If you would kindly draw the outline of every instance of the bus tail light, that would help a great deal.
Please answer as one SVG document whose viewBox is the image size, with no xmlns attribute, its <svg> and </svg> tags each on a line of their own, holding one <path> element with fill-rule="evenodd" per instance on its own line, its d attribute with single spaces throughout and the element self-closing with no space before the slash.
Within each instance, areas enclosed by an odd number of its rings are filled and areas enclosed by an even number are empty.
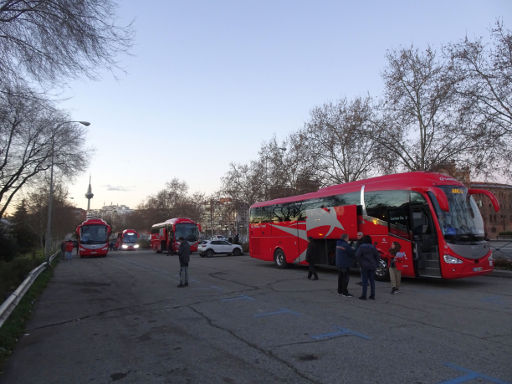
<svg viewBox="0 0 512 384">
<path fill-rule="evenodd" d="M 462 264 L 463 262 L 463 261 L 457 258 L 450 255 L 446 255 L 446 253 L 443 257 L 445 262 L 449 264 Z"/>
</svg>

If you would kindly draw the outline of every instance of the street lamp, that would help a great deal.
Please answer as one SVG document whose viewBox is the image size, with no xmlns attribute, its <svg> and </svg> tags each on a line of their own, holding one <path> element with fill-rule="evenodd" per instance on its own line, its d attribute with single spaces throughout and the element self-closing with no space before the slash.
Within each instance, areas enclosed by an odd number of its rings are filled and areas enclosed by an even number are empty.
<svg viewBox="0 0 512 384">
<path fill-rule="evenodd" d="M 50 252 L 51 248 L 52 217 L 53 194 L 54 192 L 53 188 L 54 158 L 54 139 L 56 131 L 62 126 L 69 123 L 79 123 L 85 126 L 89 126 L 91 122 L 85 121 L 65 121 L 60 123 L 53 129 L 51 139 L 51 156 L 50 179 L 50 184 L 48 202 L 48 216 L 46 233 L 45 238 L 45 252 L 46 262 L 49 263 Z"/>
</svg>

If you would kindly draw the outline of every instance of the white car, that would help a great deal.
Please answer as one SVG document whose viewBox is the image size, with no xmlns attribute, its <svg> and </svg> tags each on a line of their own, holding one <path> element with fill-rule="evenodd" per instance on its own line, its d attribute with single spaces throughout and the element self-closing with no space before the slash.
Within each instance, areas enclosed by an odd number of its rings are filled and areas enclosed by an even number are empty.
<svg viewBox="0 0 512 384">
<path fill-rule="evenodd" d="M 235 256 L 243 255 L 243 250 L 241 246 L 237 244 L 232 244 L 227 241 L 223 240 L 206 240 L 201 242 L 198 246 L 198 251 L 201 257 L 211 257 L 217 254 L 231 254 Z"/>
</svg>

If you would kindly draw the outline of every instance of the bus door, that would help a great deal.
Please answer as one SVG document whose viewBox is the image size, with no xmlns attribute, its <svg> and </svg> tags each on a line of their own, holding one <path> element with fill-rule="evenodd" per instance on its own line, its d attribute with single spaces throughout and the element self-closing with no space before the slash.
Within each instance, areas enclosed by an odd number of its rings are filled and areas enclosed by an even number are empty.
<svg viewBox="0 0 512 384">
<path fill-rule="evenodd" d="M 413 258 L 414 254 L 413 250 L 410 226 L 410 210 L 408 205 L 390 209 L 388 211 L 388 233 L 390 236 L 389 247 L 393 241 L 400 243 L 401 249 L 405 254 L 407 259 L 401 264 L 403 276 L 415 276 L 415 268 L 413 262 Z"/>
<path fill-rule="evenodd" d="M 431 277 L 441 277 L 438 243 L 435 228 L 428 204 L 410 204 L 410 226 L 412 231 L 413 241 L 413 253 L 414 267 L 416 272 L 416 276 Z"/>
<path fill-rule="evenodd" d="M 298 262 L 303 261 L 297 256 L 300 256 L 299 251 L 300 243 L 298 224 L 299 226 L 299 216 L 300 212 L 294 204 L 283 204 L 275 205 L 270 213 L 271 225 L 270 232 L 272 240 L 269 244 L 270 248 L 269 251 L 273 258 L 273 256 L 277 249 L 281 249 L 284 253 L 286 260 Z"/>
<path fill-rule="evenodd" d="M 273 260 L 273 257 L 270 252 L 269 241 L 270 241 L 271 229 L 270 220 L 267 207 L 257 207 L 250 210 L 250 215 L 249 236 L 250 240 L 249 244 L 251 257 L 269 261 Z"/>
</svg>

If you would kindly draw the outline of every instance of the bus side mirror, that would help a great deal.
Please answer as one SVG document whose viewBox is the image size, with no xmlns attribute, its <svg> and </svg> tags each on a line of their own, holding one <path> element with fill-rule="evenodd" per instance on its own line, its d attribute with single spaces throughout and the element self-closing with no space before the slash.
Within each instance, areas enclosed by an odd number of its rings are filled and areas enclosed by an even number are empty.
<svg viewBox="0 0 512 384">
<path fill-rule="evenodd" d="M 499 211 L 500 207 L 499 203 L 497 199 L 494 195 L 494 194 L 489 191 L 480 189 L 469 189 L 468 192 L 470 195 L 477 194 L 481 194 L 486 196 L 490 199 L 494 209 L 496 213 L 497 212 Z"/>
</svg>

